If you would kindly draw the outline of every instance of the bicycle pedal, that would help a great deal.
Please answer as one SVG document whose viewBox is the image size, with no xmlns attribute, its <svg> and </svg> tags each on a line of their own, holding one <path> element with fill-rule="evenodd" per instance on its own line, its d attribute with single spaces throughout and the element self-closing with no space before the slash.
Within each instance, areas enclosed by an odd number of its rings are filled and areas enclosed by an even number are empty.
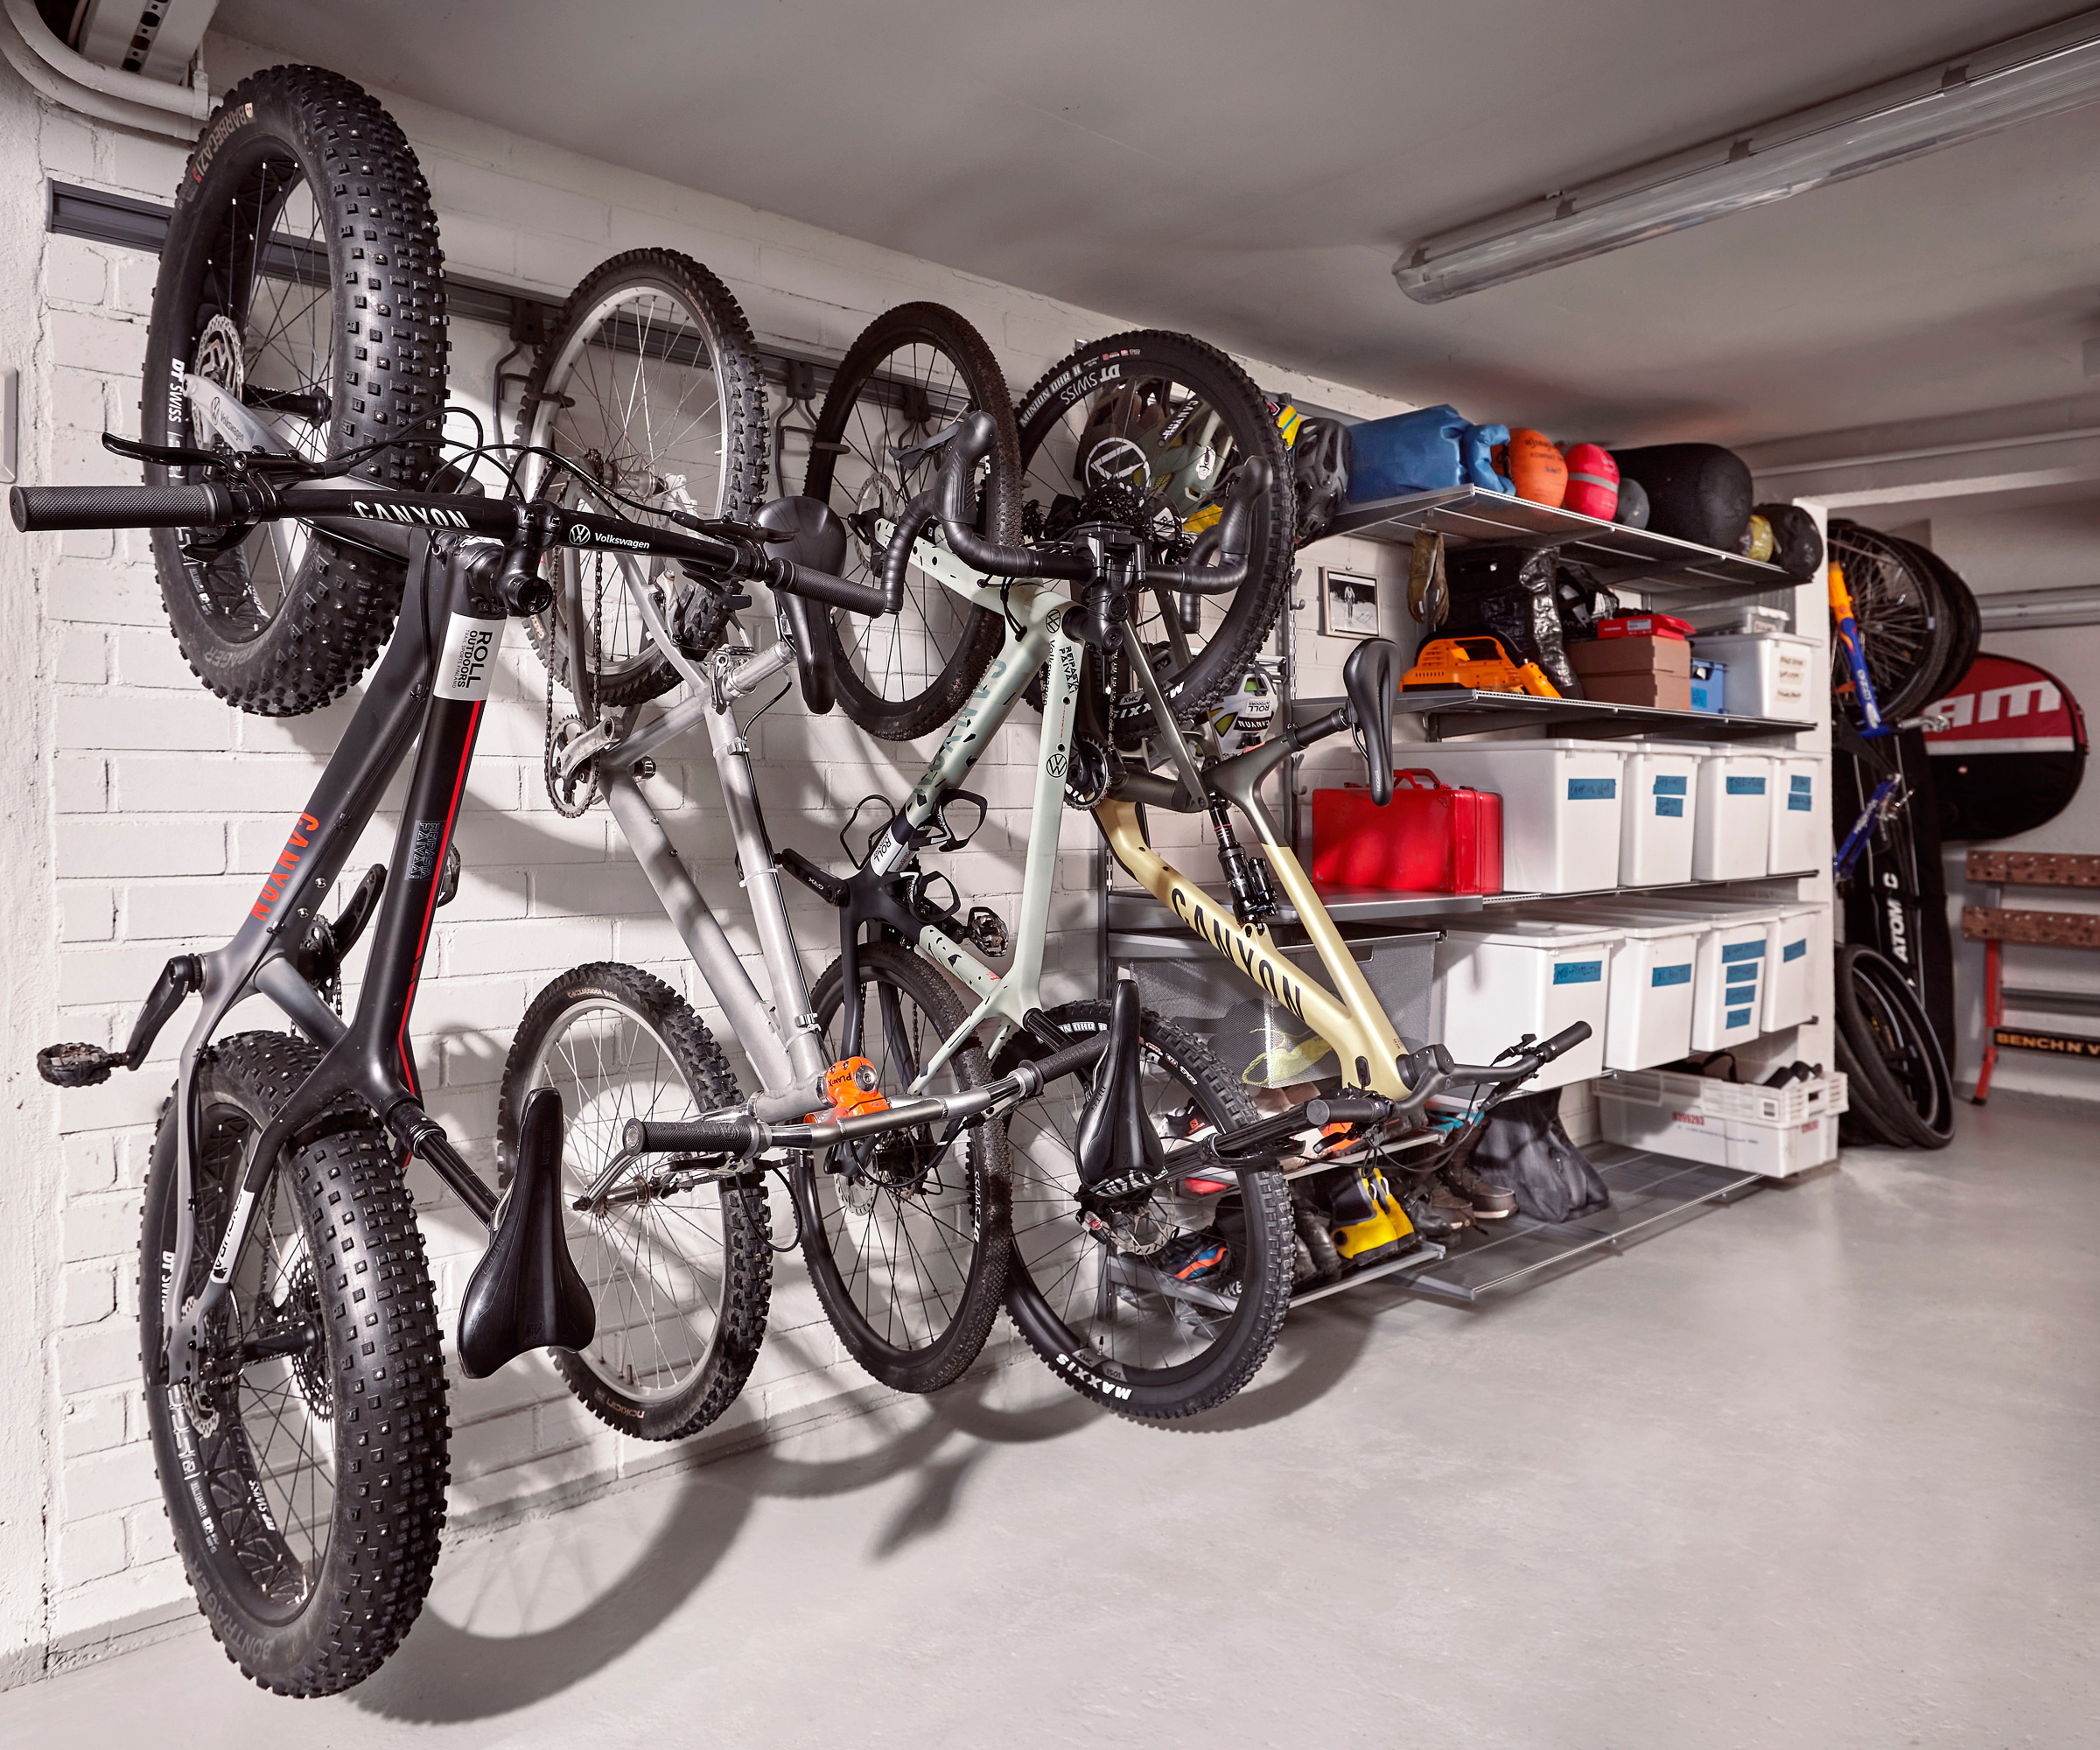
<svg viewBox="0 0 2100 1750">
<path fill-rule="evenodd" d="M 979 905 L 970 909 L 964 924 L 964 935 L 969 943 L 990 957 L 999 958 L 1008 954 L 1012 945 L 1011 933 L 1004 920 L 989 906 Z"/>
<path fill-rule="evenodd" d="M 38 1074 L 49 1085 L 64 1088 L 76 1088 L 97 1085 L 107 1080 L 113 1070 L 127 1065 L 125 1055 L 83 1042 L 69 1042 L 45 1047 L 37 1054 Z"/>
</svg>

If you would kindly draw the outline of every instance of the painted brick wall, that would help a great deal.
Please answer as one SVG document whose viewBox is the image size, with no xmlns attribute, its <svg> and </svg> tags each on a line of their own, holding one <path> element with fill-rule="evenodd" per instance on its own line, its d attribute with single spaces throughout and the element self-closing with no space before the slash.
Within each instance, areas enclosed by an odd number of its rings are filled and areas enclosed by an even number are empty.
<svg viewBox="0 0 2100 1750">
<path fill-rule="evenodd" d="M 116 1043 L 166 956 L 224 939 L 236 925 L 355 702 L 287 722 L 242 716 L 206 694 L 188 673 L 166 628 L 143 536 L 37 536 L 31 551 L 44 618 L 36 671 L 53 683 L 46 790 L 60 935 L 56 989 L 10 1020 L 10 1053 L 59 1037 Z M 423 158 L 455 270 L 560 294 L 606 255 L 645 244 L 685 249 L 724 276 L 764 340 L 838 354 L 875 313 L 914 298 L 951 304 L 985 332 L 1018 392 L 1076 342 L 1130 325 L 606 166 L 405 102 L 390 104 Z M 46 1495 L 46 1644 L 52 1660 L 79 1658 L 188 1616 L 191 1606 L 165 1529 L 144 1438 L 135 1325 L 139 1205 L 156 1110 L 169 1084 L 179 1021 L 144 1074 L 59 1096 L 29 1085 L 49 1110 L 49 1148 L 62 1157 L 61 1266 L 46 1297 L 48 1383 L 42 1409 L 57 1442 Z M 552 973 L 593 958 L 631 960 L 702 999 L 673 934 L 603 809 L 570 822 L 549 808 L 539 774 L 543 680 L 520 634 L 511 635 L 458 830 L 466 874 L 438 929 L 415 1022 L 434 1110 L 480 1166 L 491 1166 L 496 1082 L 517 1017 Z M 33 266 L 44 319 L 24 366 L 25 480 L 78 484 L 126 477 L 97 443 L 102 429 L 136 432 L 137 379 L 155 264 L 146 255 L 42 235 L 14 242 Z M 488 1382 L 452 1383 L 454 1514 L 470 1519 L 682 1458 L 688 1450 L 630 1443 L 589 1420 L 536 1359 Z M 871 743 L 840 716 L 812 720 L 790 699 L 760 724 L 765 798 L 778 841 L 822 858 L 843 810 L 870 792 L 900 798 L 927 751 Z M 719 1445 L 861 1403 L 873 1390 L 840 1354 L 796 1261 L 781 1258 L 766 1349 L 740 1404 L 707 1439 Z M 43 174 L 163 200 L 174 189 L 183 152 L 47 110 L 3 72 L 0 101 L 33 115 Z M 664 757 L 649 792 L 746 951 L 711 764 L 699 738 Z M 1029 786 L 1029 730 L 1015 727 L 980 772 L 992 819 L 952 872 L 968 899 L 1012 912 Z M 1092 991 L 1091 826 L 1067 820 L 1051 961 L 1053 1000 Z M 447 1322 L 480 1243 L 478 1228 L 425 1177 L 416 1183 Z M 1307 553 L 1301 641 L 1312 669 L 1338 665 L 1347 646 L 1318 638 L 1312 583 L 1320 561 L 1374 570 L 1381 550 L 1338 542 Z M 454 396 L 482 410 L 501 334 L 455 324 Z M 1257 381 L 1353 413 L 1395 411 L 1396 403 L 1256 365 Z M 264 61 L 235 45 L 213 45 L 214 89 Z M 830 914 L 801 913 L 812 977 L 829 958 Z M 382 858 L 397 816 L 384 809 L 350 869 Z M 279 1026 L 275 1012 L 253 1004 L 231 1026 Z"/>
</svg>

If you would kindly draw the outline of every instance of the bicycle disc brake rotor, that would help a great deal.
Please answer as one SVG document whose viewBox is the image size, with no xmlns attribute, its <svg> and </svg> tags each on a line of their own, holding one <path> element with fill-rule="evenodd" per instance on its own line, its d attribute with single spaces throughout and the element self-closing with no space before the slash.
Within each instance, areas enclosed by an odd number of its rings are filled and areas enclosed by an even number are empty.
<svg viewBox="0 0 2100 1750">
<path fill-rule="evenodd" d="M 245 390 L 245 356 L 239 330 L 228 317 L 219 313 L 207 320 L 198 340 L 193 373 L 217 386 L 239 401 Z"/>
</svg>

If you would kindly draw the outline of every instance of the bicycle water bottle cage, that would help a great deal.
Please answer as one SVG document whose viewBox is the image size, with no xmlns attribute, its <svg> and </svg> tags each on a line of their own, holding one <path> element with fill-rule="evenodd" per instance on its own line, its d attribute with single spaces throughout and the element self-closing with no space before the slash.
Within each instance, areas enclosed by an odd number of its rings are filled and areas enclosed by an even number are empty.
<svg viewBox="0 0 2100 1750">
<path fill-rule="evenodd" d="M 512 1184 L 498 1210 L 488 1248 L 469 1280 L 459 1316 L 458 1354 L 466 1376 L 483 1379 L 532 1348 L 549 1348 L 575 1351 L 588 1346 L 595 1334 L 596 1314 L 592 1295 L 570 1257 L 565 1237 L 560 1183 L 564 1121 L 561 1096 L 545 1086 L 529 1094 L 522 1116 Z"/>
</svg>

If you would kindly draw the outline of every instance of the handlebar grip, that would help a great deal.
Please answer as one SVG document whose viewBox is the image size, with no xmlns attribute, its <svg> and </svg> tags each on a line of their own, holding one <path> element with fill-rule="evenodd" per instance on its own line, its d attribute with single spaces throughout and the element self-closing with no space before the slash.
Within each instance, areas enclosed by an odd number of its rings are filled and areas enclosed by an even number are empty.
<svg viewBox="0 0 2100 1750">
<path fill-rule="evenodd" d="M 904 509 L 884 553 L 880 596 L 883 606 L 877 612 L 900 610 L 904 598 L 905 584 L 914 547 L 920 533 L 934 521 L 936 512 L 931 492 L 915 496 Z"/>
<path fill-rule="evenodd" d="M 10 492 L 10 510 L 15 528 L 24 532 L 100 528 L 214 527 L 238 520 L 242 513 L 232 492 L 221 485 L 201 483 L 136 486 L 14 487 Z"/>
<path fill-rule="evenodd" d="M 1033 1061 L 1031 1066 L 1045 1086 L 1071 1073 L 1090 1069 L 1105 1053 L 1109 1036 L 1104 1032 L 1060 1049 Z"/>
<path fill-rule="evenodd" d="M 626 1122 L 622 1137 L 624 1146 L 632 1152 L 646 1153 L 742 1154 L 751 1146 L 753 1132 L 749 1120 L 648 1121 L 637 1118 Z"/>
<path fill-rule="evenodd" d="M 768 582 L 772 589 L 865 615 L 878 615 L 889 610 L 883 591 L 788 561 L 778 560 L 769 570 Z"/>
<path fill-rule="evenodd" d="M 1591 1037 L 1593 1031 L 1588 1023 L 1578 1021 L 1553 1036 L 1534 1049 L 1542 1066 L 1565 1054 Z"/>
</svg>

